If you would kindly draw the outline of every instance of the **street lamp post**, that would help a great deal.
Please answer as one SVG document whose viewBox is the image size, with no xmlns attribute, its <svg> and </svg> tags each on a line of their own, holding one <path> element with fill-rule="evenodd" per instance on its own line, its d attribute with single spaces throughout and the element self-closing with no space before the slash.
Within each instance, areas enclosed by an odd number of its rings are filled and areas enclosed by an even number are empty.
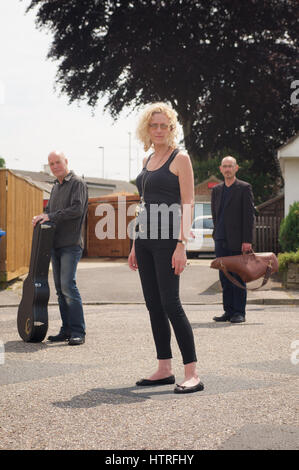
<svg viewBox="0 0 299 470">
<path fill-rule="evenodd" d="M 99 146 L 98 148 L 102 150 L 102 176 L 104 179 L 104 146 Z"/>
</svg>

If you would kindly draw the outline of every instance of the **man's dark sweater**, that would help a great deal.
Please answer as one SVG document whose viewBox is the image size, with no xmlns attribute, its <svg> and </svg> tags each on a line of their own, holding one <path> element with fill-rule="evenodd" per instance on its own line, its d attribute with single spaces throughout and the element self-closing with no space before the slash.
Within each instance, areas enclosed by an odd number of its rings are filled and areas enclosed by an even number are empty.
<svg viewBox="0 0 299 470">
<path fill-rule="evenodd" d="M 226 186 L 224 183 L 223 187 L 221 201 L 218 213 L 218 221 L 215 232 L 214 239 L 217 240 L 225 240 L 226 236 L 225 234 L 224 215 L 224 209 L 226 202 L 227 199 L 229 195 L 232 190 L 235 183 L 234 183 L 230 186 Z"/>
<path fill-rule="evenodd" d="M 56 180 L 52 189 L 49 201 L 45 210 L 48 215 L 50 221 L 56 224 L 56 228 L 54 240 L 54 248 L 58 248 L 77 245 L 83 247 L 83 243 L 82 228 L 87 211 L 88 203 L 88 193 L 86 183 L 71 171 L 64 179 L 62 183 Z"/>
</svg>

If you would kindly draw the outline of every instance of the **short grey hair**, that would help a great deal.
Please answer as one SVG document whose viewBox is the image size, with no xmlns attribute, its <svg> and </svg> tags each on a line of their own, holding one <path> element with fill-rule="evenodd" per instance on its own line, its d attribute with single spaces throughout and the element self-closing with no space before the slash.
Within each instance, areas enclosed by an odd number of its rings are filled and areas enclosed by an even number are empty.
<svg viewBox="0 0 299 470">
<path fill-rule="evenodd" d="M 235 164 L 233 165 L 237 165 L 237 163 L 236 159 L 232 156 L 228 155 L 229 156 L 226 156 L 222 159 L 221 164 L 222 166 L 224 161 L 224 160 L 229 159 Z"/>
</svg>

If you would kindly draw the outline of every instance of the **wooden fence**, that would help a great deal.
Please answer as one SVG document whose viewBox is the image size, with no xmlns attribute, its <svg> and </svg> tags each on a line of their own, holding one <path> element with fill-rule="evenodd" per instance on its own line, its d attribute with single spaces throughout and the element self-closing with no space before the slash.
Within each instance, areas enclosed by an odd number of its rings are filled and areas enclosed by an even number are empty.
<svg viewBox="0 0 299 470">
<path fill-rule="evenodd" d="M 121 195 L 110 195 L 89 199 L 87 219 L 86 242 L 85 244 L 87 257 L 125 257 L 129 255 L 130 249 L 130 238 L 127 233 L 128 224 L 135 218 L 134 210 L 140 198 L 136 195 Z M 110 236 L 101 237 L 110 229 L 111 231 Z"/>
<path fill-rule="evenodd" d="M 278 216 L 257 216 L 256 219 L 255 235 L 254 242 L 254 250 L 257 252 L 273 252 L 277 254 L 280 250 L 278 238 L 280 225 L 282 218 Z"/>
<path fill-rule="evenodd" d="M 30 260 L 32 237 L 33 232 L 32 219 L 33 216 L 39 214 L 43 211 L 43 191 L 33 184 L 16 175 L 8 169 L 0 169 L 0 226 L 7 234 L 1 238 L 0 245 L 0 281 L 9 281 L 28 272 Z"/>
</svg>

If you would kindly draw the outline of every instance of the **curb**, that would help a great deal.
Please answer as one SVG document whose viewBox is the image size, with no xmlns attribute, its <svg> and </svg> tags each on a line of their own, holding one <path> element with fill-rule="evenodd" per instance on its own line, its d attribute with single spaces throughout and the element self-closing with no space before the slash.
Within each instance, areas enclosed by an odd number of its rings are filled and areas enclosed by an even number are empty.
<svg viewBox="0 0 299 470">
<path fill-rule="evenodd" d="M 262 298 L 260 299 L 251 299 L 247 300 L 247 305 L 294 305 L 299 305 L 299 298 L 291 299 L 266 299 Z M 108 301 L 87 301 L 83 302 L 83 306 L 111 305 L 145 305 L 145 301 Z M 187 302 L 182 302 L 182 305 L 222 305 L 222 301 L 210 302 L 191 301 L 191 302 L 185 301 Z M 19 303 L 17 304 L 5 304 L 0 305 L 0 310 L 4 308 L 15 308 L 19 307 Z M 50 302 L 47 306 L 58 306 L 58 302 Z"/>
</svg>

